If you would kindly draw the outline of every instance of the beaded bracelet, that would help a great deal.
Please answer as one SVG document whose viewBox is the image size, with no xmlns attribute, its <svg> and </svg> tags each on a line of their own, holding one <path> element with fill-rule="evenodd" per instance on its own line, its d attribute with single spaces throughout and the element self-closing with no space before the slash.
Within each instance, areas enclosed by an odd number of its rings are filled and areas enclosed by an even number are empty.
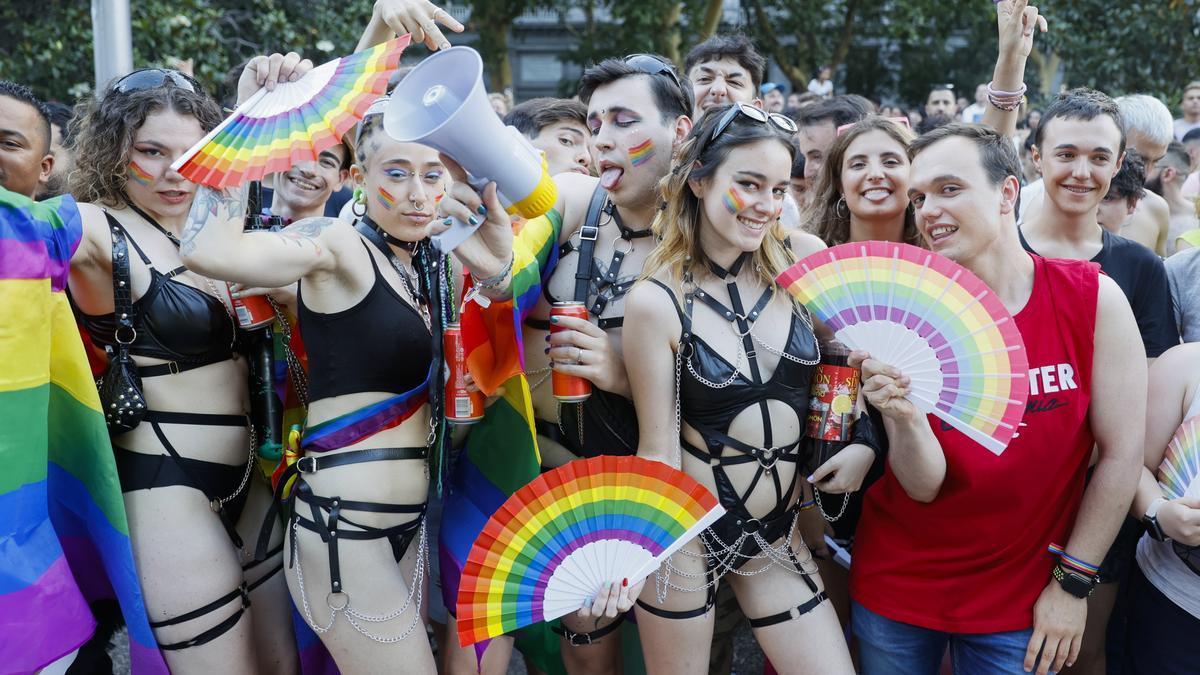
<svg viewBox="0 0 1200 675">
<path fill-rule="evenodd" d="M 1019 108 L 1024 99 L 1024 96 L 1028 88 L 1023 82 L 1018 91 L 1013 92 L 1001 91 L 994 88 L 991 81 L 987 86 L 987 94 L 989 102 L 993 107 L 1005 111 L 1013 111 Z"/>
</svg>

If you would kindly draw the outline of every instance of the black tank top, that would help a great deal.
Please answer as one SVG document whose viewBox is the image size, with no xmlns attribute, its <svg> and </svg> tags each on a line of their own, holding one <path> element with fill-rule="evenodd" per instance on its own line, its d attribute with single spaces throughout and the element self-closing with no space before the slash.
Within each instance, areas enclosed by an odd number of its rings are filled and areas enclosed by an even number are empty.
<svg viewBox="0 0 1200 675">
<path fill-rule="evenodd" d="M 310 400 L 373 391 L 401 394 L 419 387 L 425 382 L 433 356 L 431 335 L 417 309 L 403 299 L 383 277 L 367 242 L 363 241 L 374 271 L 374 283 L 365 297 L 353 307 L 334 313 L 320 313 L 307 308 L 302 299 L 302 281 L 297 292 L 299 326 L 308 356 Z"/>
</svg>

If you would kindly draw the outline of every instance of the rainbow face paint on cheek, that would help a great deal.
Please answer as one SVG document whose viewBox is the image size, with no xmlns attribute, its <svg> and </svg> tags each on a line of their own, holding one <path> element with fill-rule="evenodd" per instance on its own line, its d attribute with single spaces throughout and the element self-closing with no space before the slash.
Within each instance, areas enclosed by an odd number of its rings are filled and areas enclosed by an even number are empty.
<svg viewBox="0 0 1200 675">
<path fill-rule="evenodd" d="M 652 141 L 648 138 L 639 144 L 628 149 L 628 151 L 632 166 L 636 167 L 640 166 L 650 160 L 656 153 L 655 147 Z"/>
<path fill-rule="evenodd" d="M 730 187 L 722 197 L 722 203 L 731 215 L 736 215 L 746 208 L 746 201 L 738 191 Z"/>
<path fill-rule="evenodd" d="M 153 182 L 154 178 L 136 163 L 131 161 L 128 168 L 128 176 L 137 184 L 144 187 L 148 186 Z"/>
<path fill-rule="evenodd" d="M 377 198 L 379 202 L 385 209 L 390 210 L 394 209 L 396 205 L 396 201 L 393 195 L 392 195 L 382 188 L 378 188 Z"/>
</svg>

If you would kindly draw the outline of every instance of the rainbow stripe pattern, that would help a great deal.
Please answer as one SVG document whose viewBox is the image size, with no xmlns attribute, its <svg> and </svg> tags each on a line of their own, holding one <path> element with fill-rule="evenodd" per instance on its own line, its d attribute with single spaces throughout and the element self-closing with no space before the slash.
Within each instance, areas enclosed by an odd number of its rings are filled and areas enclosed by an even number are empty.
<svg viewBox="0 0 1200 675">
<path fill-rule="evenodd" d="M 69 196 L 37 203 L 0 187 L 0 314 L 7 329 L 0 331 L 0 463 L 0 634 L 0 669 L 9 672 L 35 672 L 79 647 L 92 636 L 95 624 L 87 601 L 116 596 L 129 628 L 131 661 L 134 674 L 168 672 L 148 623 L 129 540 L 129 531 L 114 459 L 94 382 L 64 289 L 71 257 L 81 238 L 82 223 L 78 208 Z"/>
<path fill-rule="evenodd" d="M 735 215 L 741 212 L 745 207 L 745 201 L 737 191 L 730 187 L 726 192 L 722 199 L 723 204 L 730 213 Z"/>
<path fill-rule="evenodd" d="M 655 155 L 655 150 L 654 145 L 651 139 L 647 138 L 645 141 L 633 147 L 629 148 L 629 156 L 633 167 L 641 166 Z"/>
<path fill-rule="evenodd" d="M 333 60 L 314 69 L 295 82 L 281 83 L 271 92 L 261 89 L 171 166 L 193 182 L 219 189 L 261 179 L 267 174 L 286 170 L 297 161 L 317 161 L 320 152 L 340 142 L 343 135 L 362 119 L 371 103 L 385 92 L 390 77 L 399 65 L 402 52 L 409 45 L 411 35 L 404 35 L 360 52 Z"/>
<path fill-rule="evenodd" d="M 138 184 L 144 186 L 150 185 L 153 181 L 153 177 L 135 162 L 130 162 L 129 167 L 129 176 Z"/>
<path fill-rule="evenodd" d="M 540 476 L 508 498 L 487 523 L 471 550 L 460 586 L 457 605 L 459 640 L 465 646 L 538 622 L 549 621 L 579 609 L 587 598 L 594 597 L 605 583 L 627 579 L 632 586 L 656 570 L 663 560 L 725 513 L 713 495 L 689 476 L 664 464 L 631 456 L 601 456 L 572 462 Z"/>
<path fill-rule="evenodd" d="M 384 430 L 398 426 L 410 417 L 428 402 L 429 385 L 436 369 L 432 365 L 425 381 L 414 389 L 307 428 L 304 432 L 300 447 L 307 452 L 325 452 L 346 447 L 370 437 Z"/>
<path fill-rule="evenodd" d="M 377 198 L 380 204 L 386 209 L 391 210 L 395 208 L 397 199 L 383 188 L 377 188 L 378 191 Z"/>
<path fill-rule="evenodd" d="M 1185 497 L 1200 498 L 1200 415 L 1184 421 L 1174 435 L 1168 446 L 1158 470 L 1158 480 L 1164 495 L 1171 500 Z"/>
<path fill-rule="evenodd" d="M 1003 452 L 1021 423 L 1029 393 L 1027 359 L 1023 340 L 1010 314 L 992 291 L 970 271 L 940 255 L 910 245 L 875 241 L 843 244 L 806 257 L 780 275 L 776 280 L 832 330 L 839 341 L 899 369 L 913 380 L 906 397 L 926 413 L 933 414 L 997 455 Z"/>
</svg>

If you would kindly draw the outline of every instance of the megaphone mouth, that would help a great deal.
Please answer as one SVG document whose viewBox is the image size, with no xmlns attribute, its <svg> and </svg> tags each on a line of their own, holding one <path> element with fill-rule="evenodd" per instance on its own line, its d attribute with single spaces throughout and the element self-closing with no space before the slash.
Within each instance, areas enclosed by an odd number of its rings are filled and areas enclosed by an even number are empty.
<svg viewBox="0 0 1200 675">
<path fill-rule="evenodd" d="M 481 78 L 483 68 L 482 59 L 476 51 L 468 47 L 460 46 L 432 54 L 410 71 L 392 92 L 383 127 L 391 137 L 402 142 L 418 142 L 448 123 L 459 114 L 465 102 L 473 96 L 482 96 L 484 91 Z"/>
<path fill-rule="evenodd" d="M 427 107 L 430 107 L 436 104 L 440 99 L 444 97 L 447 92 L 446 86 L 438 84 L 431 87 L 424 93 L 422 100 L 422 104 Z"/>
</svg>

